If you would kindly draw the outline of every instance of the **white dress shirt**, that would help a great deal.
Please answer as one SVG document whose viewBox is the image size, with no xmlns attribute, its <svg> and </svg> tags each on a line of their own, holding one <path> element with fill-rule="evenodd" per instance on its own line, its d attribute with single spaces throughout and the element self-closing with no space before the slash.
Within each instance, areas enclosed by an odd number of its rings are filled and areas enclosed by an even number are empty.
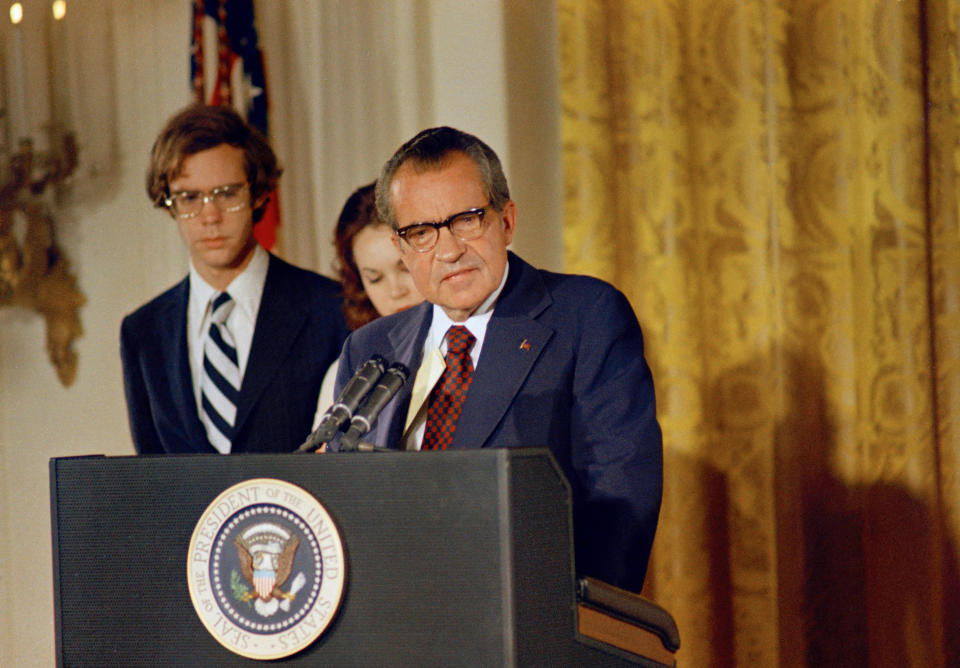
<svg viewBox="0 0 960 668">
<path fill-rule="evenodd" d="M 239 371 L 242 380 L 246 368 L 269 263 L 269 254 L 257 244 L 251 262 L 230 284 L 226 291 L 236 303 L 225 323 L 236 344 Z M 200 383 L 205 332 L 211 327 L 212 301 L 219 292 L 207 283 L 198 273 L 191 262 L 189 277 L 189 299 L 187 317 L 187 335 L 192 382 L 199 416 L 201 409 Z"/>
<path fill-rule="evenodd" d="M 426 425 L 426 416 L 429 393 L 440 377 L 445 366 L 444 358 L 447 346 L 445 339 L 446 333 L 451 326 L 458 325 L 465 326 L 476 339 L 475 343 L 470 352 L 473 367 L 477 370 L 487 327 L 492 316 L 496 302 L 505 284 L 510 265 L 506 265 L 499 285 L 475 311 L 463 322 L 454 322 L 437 304 L 433 305 L 432 321 L 424 343 L 423 359 L 415 379 L 402 442 L 406 450 L 420 450 Z"/>
</svg>

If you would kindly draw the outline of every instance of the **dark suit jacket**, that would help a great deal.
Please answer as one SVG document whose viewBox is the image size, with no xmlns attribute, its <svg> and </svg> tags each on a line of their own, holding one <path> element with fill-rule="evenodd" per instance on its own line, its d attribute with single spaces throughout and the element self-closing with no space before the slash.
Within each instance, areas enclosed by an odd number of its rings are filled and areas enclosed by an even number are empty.
<svg viewBox="0 0 960 668">
<path fill-rule="evenodd" d="M 508 278 L 488 326 L 478 366 L 464 404 L 452 448 L 547 446 L 569 478 L 573 497 L 577 571 L 637 592 L 642 586 L 658 518 L 662 488 L 662 436 L 656 419 L 652 376 L 644 358 L 641 329 L 627 299 L 609 284 L 593 278 L 538 271 L 510 252 Z M 411 379 L 381 414 L 366 440 L 382 447 L 399 447 L 415 374 L 421 363 L 424 342 L 432 317 L 432 306 L 428 303 L 376 321 L 352 333 L 343 349 L 337 383 L 337 394 L 361 364 L 375 353 L 410 366 Z"/>
<path fill-rule="evenodd" d="M 347 331 L 341 308 L 340 287 L 335 281 L 289 264 L 271 255 L 237 409 L 237 433 L 231 452 L 285 452 L 295 450 L 311 431 L 318 393 L 326 369 L 337 358 Z M 187 346 L 187 308 L 190 282 L 187 278 L 125 318 L 121 327 L 121 354 L 129 419 L 135 447 L 138 453 L 214 453 L 197 412 Z"/>
</svg>

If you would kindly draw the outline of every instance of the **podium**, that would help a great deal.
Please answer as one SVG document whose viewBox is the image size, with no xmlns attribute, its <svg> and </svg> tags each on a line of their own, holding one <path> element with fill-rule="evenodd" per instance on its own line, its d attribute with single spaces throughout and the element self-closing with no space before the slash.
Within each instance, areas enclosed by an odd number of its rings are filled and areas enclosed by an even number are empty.
<svg viewBox="0 0 960 668">
<path fill-rule="evenodd" d="M 264 661 L 235 654 L 213 636 L 194 608 L 187 561 L 199 520 L 224 490 L 250 479 L 277 480 L 303 489 L 329 513 L 343 544 L 345 581 L 335 615 L 320 636 L 292 655 L 270 662 L 294 665 L 369 666 L 577 666 L 672 665 L 676 631 L 632 620 L 629 606 L 621 611 L 602 583 L 579 587 L 587 600 L 578 603 L 573 559 L 570 491 L 560 470 L 546 449 L 485 449 L 465 451 L 258 455 L 208 455 L 56 458 L 50 461 L 56 646 L 57 665 L 263 665 Z M 653 656 L 636 653 L 624 634 L 645 633 L 662 651 Z"/>
</svg>

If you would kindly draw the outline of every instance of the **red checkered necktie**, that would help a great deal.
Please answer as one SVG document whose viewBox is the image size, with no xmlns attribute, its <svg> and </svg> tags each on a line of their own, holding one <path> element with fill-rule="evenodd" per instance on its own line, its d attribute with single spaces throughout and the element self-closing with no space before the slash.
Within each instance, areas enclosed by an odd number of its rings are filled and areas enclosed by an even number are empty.
<svg viewBox="0 0 960 668">
<path fill-rule="evenodd" d="M 422 449 L 447 449 L 452 442 L 465 397 L 473 376 L 473 367 L 470 352 L 476 340 L 465 326 L 453 326 L 446 332 L 447 351 L 445 357 L 445 368 L 440 378 L 430 394 Z"/>
</svg>

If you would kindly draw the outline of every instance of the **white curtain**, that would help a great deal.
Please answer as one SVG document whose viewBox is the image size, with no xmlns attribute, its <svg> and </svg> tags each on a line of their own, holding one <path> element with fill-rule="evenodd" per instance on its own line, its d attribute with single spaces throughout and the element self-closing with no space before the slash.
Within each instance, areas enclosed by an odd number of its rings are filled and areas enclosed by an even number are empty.
<svg viewBox="0 0 960 668">
<path fill-rule="evenodd" d="M 514 185 L 526 184 L 536 216 L 558 222 L 556 212 L 545 216 L 536 208 L 551 207 L 555 200 L 538 194 L 548 190 L 559 193 L 556 94 L 554 10 L 551 3 L 537 2 L 514 8 L 496 0 L 466 3 L 418 0 L 389 2 L 379 0 L 278 2 L 267 0 L 256 5 L 261 44 L 265 52 L 271 107 L 271 136 L 286 169 L 281 188 L 282 223 L 278 251 L 293 262 L 329 274 L 333 256 L 332 227 L 343 202 L 356 187 L 373 180 L 388 157 L 404 141 L 425 127 L 446 124 L 477 134 L 498 152 Z M 543 236 L 542 232 L 520 237 L 557 239 L 556 244 L 529 243 L 531 252 L 560 261 L 559 234 Z M 513 175 L 513 142 L 538 155 L 553 150 L 553 159 L 521 162 Z M 523 25 L 528 54 L 509 62 L 512 34 Z M 518 75 L 526 80 L 522 90 L 511 89 Z M 537 141 L 555 143 L 538 149 Z"/>
</svg>

